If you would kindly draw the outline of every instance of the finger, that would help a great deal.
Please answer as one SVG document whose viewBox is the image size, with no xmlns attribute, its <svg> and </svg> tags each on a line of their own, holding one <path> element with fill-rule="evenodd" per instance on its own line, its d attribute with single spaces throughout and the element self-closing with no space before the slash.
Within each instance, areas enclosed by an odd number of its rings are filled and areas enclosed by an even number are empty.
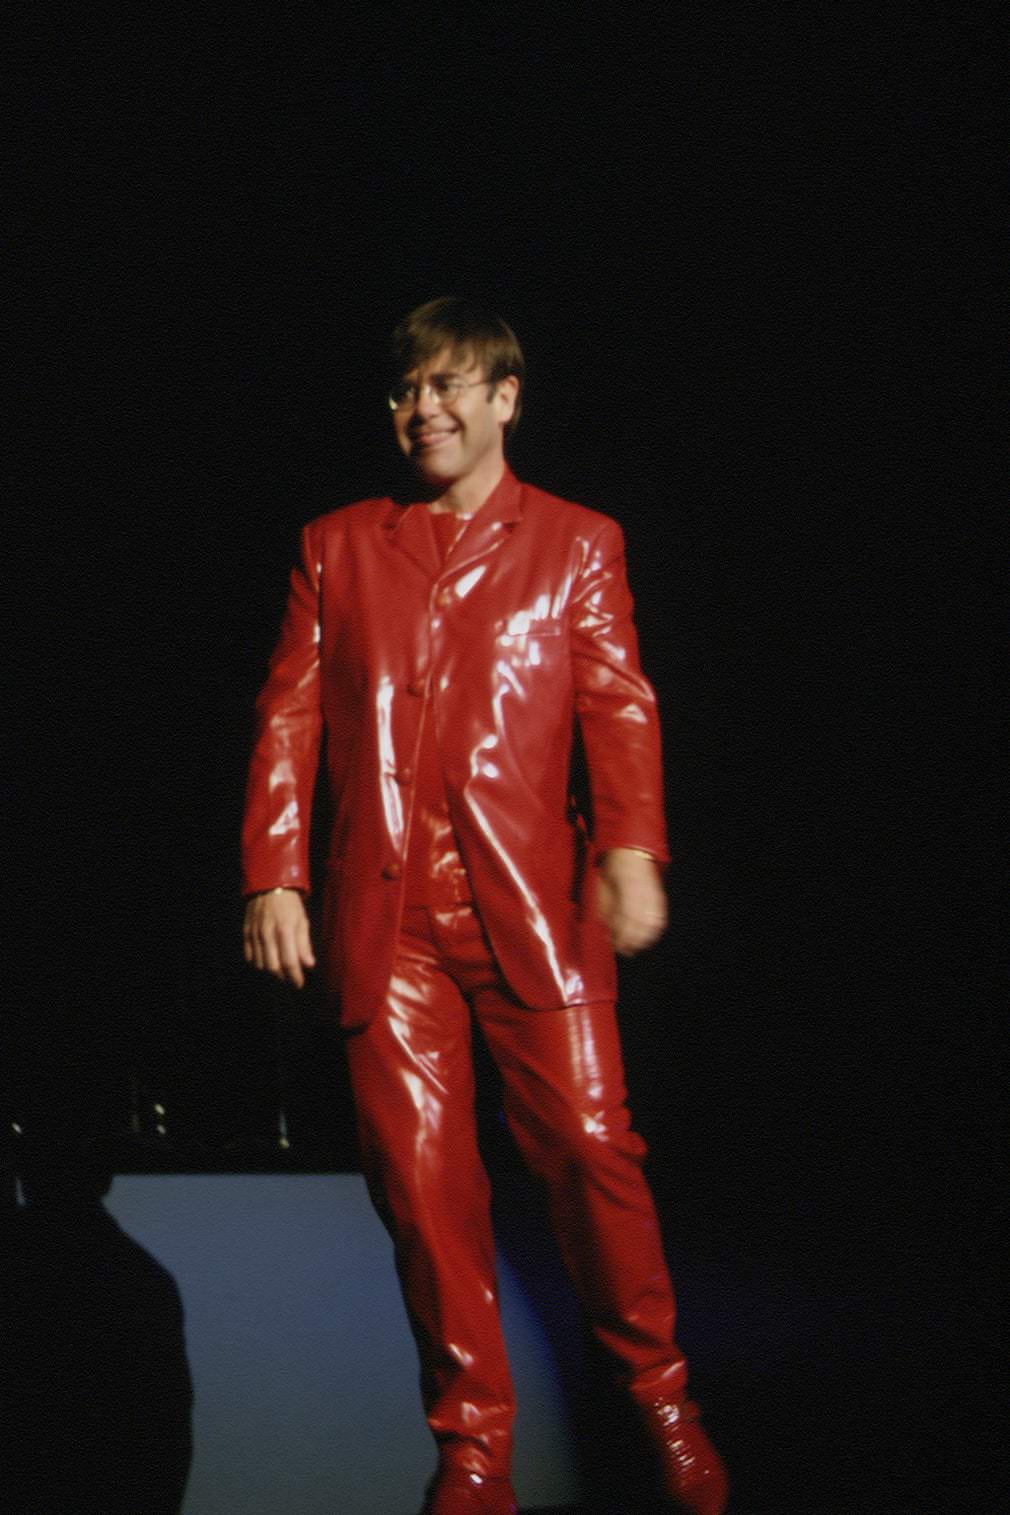
<svg viewBox="0 0 1010 1515">
<path fill-rule="evenodd" d="M 280 943 L 281 975 L 298 988 L 302 987 L 304 983 L 300 954 L 294 931 L 289 929 L 280 936 Z"/>
<path fill-rule="evenodd" d="M 665 927 L 665 921 L 654 918 L 650 920 L 632 919 L 624 918 L 619 924 L 615 932 L 615 949 L 625 955 L 632 955 L 654 944 L 658 939 Z"/>
<path fill-rule="evenodd" d="M 284 974 L 275 932 L 270 932 L 265 934 L 262 941 L 263 965 L 266 971 L 283 980 Z"/>
<path fill-rule="evenodd" d="M 261 970 L 264 966 L 261 936 L 261 928 L 256 907 L 256 901 L 250 901 L 246 911 L 243 923 L 243 939 L 245 958 L 247 962 L 252 963 L 257 970 Z"/>
<path fill-rule="evenodd" d="M 293 942 L 289 937 L 281 940 L 280 951 L 280 968 L 279 977 L 297 987 L 302 987 L 303 979 L 301 966 Z"/>
<path fill-rule="evenodd" d="M 311 941 L 310 929 L 306 919 L 300 923 L 298 948 L 300 960 L 305 967 L 314 967 L 316 963 Z"/>
</svg>

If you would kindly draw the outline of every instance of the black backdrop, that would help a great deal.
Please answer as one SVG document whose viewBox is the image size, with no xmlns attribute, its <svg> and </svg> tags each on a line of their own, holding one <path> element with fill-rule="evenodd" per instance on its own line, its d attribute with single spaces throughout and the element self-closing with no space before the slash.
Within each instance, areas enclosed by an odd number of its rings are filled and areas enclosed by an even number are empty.
<svg viewBox="0 0 1010 1515">
<path fill-rule="evenodd" d="M 978 338 L 960 303 L 958 271 L 969 237 L 951 209 L 973 151 L 962 113 L 967 77 L 989 48 L 975 8 L 691 4 L 590 9 L 282 6 L 255 21 L 235 8 L 25 8 L 14 26 L 20 408 L 24 488 L 11 514 L 10 585 L 16 596 L 10 761 L 13 1111 L 22 1126 L 73 1125 L 108 1136 L 163 1102 L 172 1152 L 135 1161 L 215 1168 L 277 1161 L 278 1037 L 293 1163 L 351 1162 L 338 1052 L 306 1009 L 250 980 L 239 962 L 236 842 L 252 703 L 276 629 L 296 529 L 313 514 L 380 488 L 391 461 L 378 354 L 395 318 L 435 292 L 473 291 L 503 310 L 528 350 L 529 392 L 512 459 L 519 475 L 616 515 L 625 527 L 645 663 L 663 703 L 674 863 L 669 939 L 623 975 L 630 1084 L 675 1244 L 702 1275 L 725 1277 L 740 1321 L 736 1374 L 721 1391 L 745 1425 L 755 1400 L 774 1408 L 824 1509 L 899 1509 L 959 1509 L 979 1438 L 964 1397 L 984 1379 L 986 1191 L 994 1139 L 982 1081 L 993 1038 L 972 983 L 988 942 L 963 925 L 973 899 L 965 718 L 986 698 L 985 670 L 964 654 L 979 591 L 971 498 L 941 489 L 941 460 L 968 411 L 955 383 Z M 884 1493 L 857 1493 L 865 1445 Z"/>
</svg>

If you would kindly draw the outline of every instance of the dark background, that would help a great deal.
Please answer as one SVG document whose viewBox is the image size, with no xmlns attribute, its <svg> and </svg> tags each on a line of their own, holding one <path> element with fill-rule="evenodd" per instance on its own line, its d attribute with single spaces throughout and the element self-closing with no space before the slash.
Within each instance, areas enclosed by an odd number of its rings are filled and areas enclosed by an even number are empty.
<svg viewBox="0 0 1010 1515">
<path fill-rule="evenodd" d="M 381 358 L 387 331 L 404 310 L 437 293 L 473 292 L 503 311 L 527 349 L 530 383 L 512 460 L 520 477 L 616 515 L 625 528 L 645 665 L 665 710 L 674 924 L 665 944 L 623 975 L 629 1079 L 684 1296 L 684 1334 L 743 1496 L 762 1511 L 996 1510 L 990 1404 L 992 1105 L 985 1088 L 996 1036 L 982 993 L 994 963 L 976 879 L 988 832 L 974 801 L 972 719 L 990 698 L 989 673 L 970 643 L 989 596 L 973 547 L 982 514 L 951 457 L 975 424 L 965 385 L 983 337 L 961 279 L 973 238 L 957 207 L 977 147 L 965 106 L 992 50 L 982 7 L 814 4 L 450 9 L 281 5 L 255 21 L 238 8 L 23 8 L 13 27 L 20 490 L 9 516 L 14 648 L 8 771 L 13 986 L 8 1042 L 13 1116 L 34 1134 L 68 1126 L 116 1142 L 121 1167 L 340 1166 L 352 1161 L 338 1048 L 311 1011 L 247 977 L 240 962 L 237 839 L 252 704 L 276 630 L 296 529 L 313 514 L 382 488 L 391 460 Z M 281 1104 L 293 1145 L 277 1147 Z"/>
</svg>

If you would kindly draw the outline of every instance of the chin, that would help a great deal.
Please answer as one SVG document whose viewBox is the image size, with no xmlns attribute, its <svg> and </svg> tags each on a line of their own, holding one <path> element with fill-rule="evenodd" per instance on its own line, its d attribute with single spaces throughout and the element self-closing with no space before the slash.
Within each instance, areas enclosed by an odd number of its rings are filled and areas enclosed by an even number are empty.
<svg viewBox="0 0 1010 1515">
<path fill-rule="evenodd" d="M 434 459 L 412 459 L 414 469 L 422 479 L 433 485 L 445 485 L 453 483 L 460 476 L 459 471 L 450 466 L 439 467 Z"/>
</svg>

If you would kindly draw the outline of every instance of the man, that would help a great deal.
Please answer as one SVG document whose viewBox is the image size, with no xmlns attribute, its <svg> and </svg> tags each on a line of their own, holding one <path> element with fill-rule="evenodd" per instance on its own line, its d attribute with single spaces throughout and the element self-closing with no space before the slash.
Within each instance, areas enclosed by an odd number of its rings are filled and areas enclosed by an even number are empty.
<svg viewBox="0 0 1010 1515">
<path fill-rule="evenodd" d="M 503 449 L 519 415 L 524 366 L 518 343 L 504 321 L 466 300 L 444 297 L 418 308 L 394 332 L 390 404 L 397 443 L 419 478 L 418 498 L 407 506 L 377 497 L 334 511 L 306 527 L 281 635 L 261 697 L 244 832 L 247 960 L 298 987 L 315 961 L 302 895 L 308 891 L 308 820 L 322 732 L 335 811 L 322 924 L 328 990 L 341 1005 L 366 1181 L 388 1231 L 421 1361 L 424 1407 L 440 1453 L 423 1515 L 504 1515 L 517 1509 L 508 1473 L 514 1400 L 499 1325 L 487 1181 L 475 1143 L 470 1022 L 476 1021 L 502 1074 L 506 1119 L 528 1164 L 545 1181 L 558 1241 L 594 1327 L 642 1414 L 655 1445 L 670 1509 L 716 1515 L 726 1506 L 726 1475 L 685 1394 L 686 1364 L 673 1339 L 674 1303 L 651 1197 L 641 1172 L 644 1144 L 630 1128 L 616 1025 L 614 951 L 630 955 L 656 941 L 666 921 L 659 865 L 666 860 L 657 718 L 653 692 L 640 672 L 619 527 L 609 518 L 516 481 Z M 569 799 L 569 764 L 575 719 L 579 721 L 592 794 L 592 836 Z"/>
</svg>

